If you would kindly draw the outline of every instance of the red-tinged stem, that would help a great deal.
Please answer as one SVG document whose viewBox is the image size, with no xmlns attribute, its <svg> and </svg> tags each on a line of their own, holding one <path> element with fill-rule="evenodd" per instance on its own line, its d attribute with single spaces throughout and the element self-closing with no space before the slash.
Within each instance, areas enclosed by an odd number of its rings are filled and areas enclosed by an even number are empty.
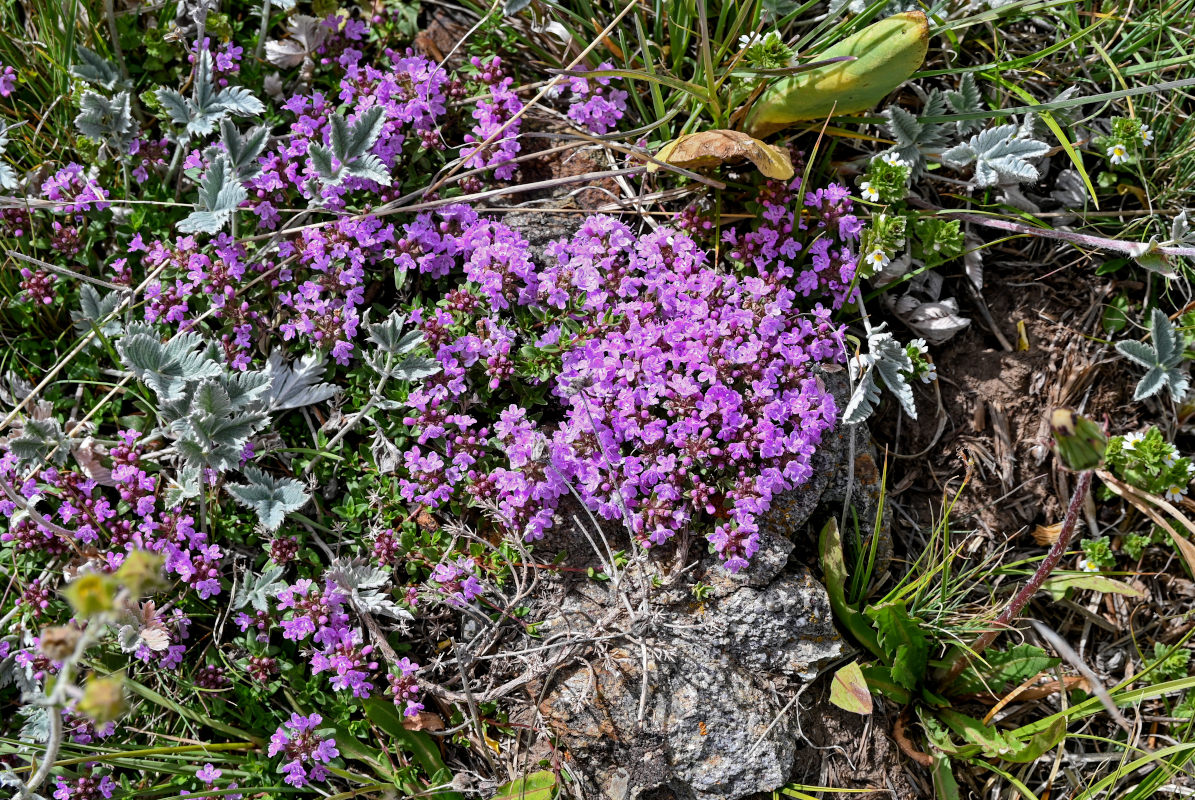
<svg viewBox="0 0 1195 800">
<path fill-rule="evenodd" d="M 1093 471 L 1089 470 L 1080 473 L 1057 540 L 1030 579 L 1014 597 L 996 620 L 991 630 L 984 633 L 974 642 L 969 651 L 958 654 L 943 679 L 942 685 L 947 686 L 1010 625 L 1054 570 L 1067 550 L 1092 480 Z"/>
</svg>

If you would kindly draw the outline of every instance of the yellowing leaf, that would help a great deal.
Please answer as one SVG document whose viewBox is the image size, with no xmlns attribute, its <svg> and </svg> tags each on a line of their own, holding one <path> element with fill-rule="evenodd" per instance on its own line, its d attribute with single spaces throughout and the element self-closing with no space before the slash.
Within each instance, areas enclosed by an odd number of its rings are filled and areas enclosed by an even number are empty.
<svg viewBox="0 0 1195 800">
<path fill-rule="evenodd" d="M 1063 573 L 1053 575 L 1045 581 L 1044 586 L 1056 600 L 1065 597 L 1069 589 L 1087 590 L 1110 594 L 1118 594 L 1137 599 L 1144 598 L 1144 592 L 1124 582 L 1096 573 Z"/>
<path fill-rule="evenodd" d="M 555 774 L 548 770 L 535 772 L 499 786 L 493 800 L 551 800 L 557 796 L 557 779 Z"/>
<path fill-rule="evenodd" d="M 742 132 L 727 130 L 712 130 L 682 136 L 665 145 L 655 156 L 657 160 L 685 169 L 706 168 L 748 160 L 752 162 L 765 177 L 780 180 L 790 180 L 795 172 L 787 151 L 779 147 L 764 143 Z M 659 164 L 649 163 L 647 169 L 649 173 L 659 170 Z"/>
<path fill-rule="evenodd" d="M 867 682 L 857 661 L 853 661 L 836 671 L 831 684 L 830 701 L 835 705 L 847 711 L 862 715 L 868 715 L 872 713 L 873 707 L 872 699 Z"/>
</svg>

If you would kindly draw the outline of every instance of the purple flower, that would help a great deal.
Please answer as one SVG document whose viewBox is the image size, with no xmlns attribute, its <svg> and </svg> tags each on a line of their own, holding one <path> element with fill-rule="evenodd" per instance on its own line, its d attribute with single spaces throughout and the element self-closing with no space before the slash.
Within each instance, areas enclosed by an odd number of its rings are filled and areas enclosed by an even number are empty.
<svg viewBox="0 0 1195 800">
<path fill-rule="evenodd" d="M 196 772 L 196 778 L 205 784 L 209 786 L 222 776 L 222 771 L 216 768 L 211 763 L 207 763 Z"/>
<path fill-rule="evenodd" d="M 270 757 L 282 754 L 286 760 L 278 769 L 285 777 L 285 782 L 297 787 L 305 786 L 312 782 L 325 780 L 329 774 L 324 765 L 340 755 L 333 740 L 320 738 L 314 730 L 322 723 L 322 717 L 317 713 L 305 717 L 293 712 L 290 720 L 278 728 L 272 736 L 267 752 Z"/>
</svg>

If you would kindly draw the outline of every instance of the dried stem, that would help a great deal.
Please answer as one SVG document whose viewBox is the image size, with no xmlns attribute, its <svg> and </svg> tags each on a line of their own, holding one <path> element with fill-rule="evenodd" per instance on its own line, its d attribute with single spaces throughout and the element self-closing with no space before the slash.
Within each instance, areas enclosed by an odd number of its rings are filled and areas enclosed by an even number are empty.
<svg viewBox="0 0 1195 800">
<path fill-rule="evenodd" d="M 977 639 L 968 651 L 956 655 L 949 669 L 943 676 L 942 685 L 948 685 L 1007 628 L 1054 570 L 1067 550 L 1092 480 L 1092 470 L 1086 470 L 1080 474 L 1057 540 L 1030 579 L 1014 597 L 996 620 L 992 628 Z"/>
</svg>

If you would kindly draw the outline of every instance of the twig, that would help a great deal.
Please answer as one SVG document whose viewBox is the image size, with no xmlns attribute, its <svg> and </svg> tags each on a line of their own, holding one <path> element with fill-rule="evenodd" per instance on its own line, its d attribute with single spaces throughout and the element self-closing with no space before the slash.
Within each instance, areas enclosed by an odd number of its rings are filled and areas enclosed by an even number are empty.
<svg viewBox="0 0 1195 800">
<path fill-rule="evenodd" d="M 1080 473 L 1057 540 L 1030 579 L 1014 597 L 996 620 L 991 629 L 980 636 L 968 651 L 958 653 L 942 680 L 942 685 L 948 685 L 1007 628 L 1054 570 L 1067 550 L 1092 479 L 1093 471 L 1086 470 Z"/>
</svg>

